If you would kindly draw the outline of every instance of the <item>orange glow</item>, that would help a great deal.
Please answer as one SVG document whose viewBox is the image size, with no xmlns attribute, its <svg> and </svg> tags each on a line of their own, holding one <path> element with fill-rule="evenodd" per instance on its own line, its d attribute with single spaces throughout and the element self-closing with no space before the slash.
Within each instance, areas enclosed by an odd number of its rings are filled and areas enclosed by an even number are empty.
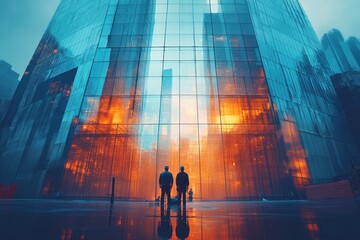
<svg viewBox="0 0 360 240">
<path fill-rule="evenodd" d="M 74 126 L 77 125 L 77 124 L 79 121 L 78 117 L 74 117 L 72 121 L 72 125 Z"/>
<path fill-rule="evenodd" d="M 316 218 L 314 213 L 307 210 L 303 210 L 302 212 L 303 218 L 304 221 L 307 229 L 312 239 L 317 240 L 319 240 L 319 226 L 317 223 Z"/>
<path fill-rule="evenodd" d="M 117 225 L 122 225 L 123 224 L 123 220 L 122 217 L 119 217 L 117 220 Z"/>
<path fill-rule="evenodd" d="M 297 129 L 296 125 L 290 116 L 286 115 L 284 119 L 287 120 L 282 122 L 282 126 L 281 128 L 284 141 L 287 147 L 286 150 L 287 156 L 289 160 L 287 167 L 287 171 L 292 175 L 296 188 L 301 188 L 305 185 L 309 183 L 310 178 L 310 174 L 309 169 L 307 162 L 307 152 L 303 149 L 298 129 Z"/>
<path fill-rule="evenodd" d="M 89 111 L 87 122 L 79 124 L 78 132 L 74 137 L 70 152 L 65 167 L 64 190 L 75 196 L 86 189 L 86 195 L 109 196 L 111 185 L 111 178 L 115 176 L 116 182 L 115 190 L 118 197 L 140 199 L 153 199 L 161 194 L 157 184 L 158 176 L 163 170 L 164 164 L 169 166 L 175 177 L 180 165 L 184 165 L 190 177 L 190 187 L 194 193 L 194 199 L 211 199 L 238 198 L 250 196 L 256 197 L 271 193 L 269 182 L 257 183 L 261 178 L 272 178 L 275 174 L 268 172 L 268 166 L 274 166 L 278 164 L 276 149 L 276 128 L 272 122 L 270 104 L 267 96 L 257 96 L 211 97 L 207 100 L 205 112 L 206 117 L 202 117 L 203 121 L 217 125 L 198 124 L 197 97 L 186 97 L 170 99 L 168 121 L 174 121 L 178 118 L 183 124 L 151 126 L 135 125 L 141 122 L 143 117 L 148 118 L 147 114 L 142 114 L 143 107 L 138 97 L 117 97 L 102 96 L 99 100 L 95 98 L 87 98 L 87 105 L 95 109 Z M 177 117 L 174 112 L 177 108 L 181 116 Z M 176 194 L 175 186 L 172 190 L 172 196 Z M 246 169 L 255 169 L 250 171 Z"/>
<path fill-rule="evenodd" d="M 60 239 L 63 240 L 70 240 L 72 239 L 72 235 L 73 231 L 72 229 L 64 229 L 62 232 Z"/>
<path fill-rule="evenodd" d="M 250 99 L 246 97 L 222 98 L 220 102 L 220 117 L 218 110 L 213 109 L 215 98 L 209 99 L 207 113 L 209 122 L 222 122 L 218 126 L 205 125 L 201 127 L 194 125 L 188 125 L 160 126 L 160 130 L 150 133 L 155 135 L 152 148 L 143 148 L 141 135 L 136 125 L 129 125 L 123 123 L 140 121 L 134 117 L 140 115 L 129 108 L 121 109 L 118 105 L 124 105 L 124 99 L 120 98 L 109 101 L 109 97 L 103 97 L 99 105 L 98 114 L 92 116 L 89 122 L 94 122 L 96 118 L 99 123 L 85 123 L 81 125 L 80 132 L 74 138 L 65 168 L 66 172 L 66 183 L 62 186 L 66 188 L 72 181 L 80 188 L 87 188 L 91 192 L 89 187 L 92 186 L 94 193 L 104 196 L 109 195 L 111 178 L 116 177 L 116 195 L 124 198 L 147 199 L 152 199 L 160 194 L 160 189 L 155 187 L 157 179 L 165 164 L 169 165 L 175 177 L 180 165 L 184 165 L 186 169 L 190 174 L 190 186 L 193 190 L 195 199 L 224 199 L 227 195 L 237 198 L 250 195 L 259 196 L 270 192 L 270 186 L 256 187 L 255 181 L 262 176 L 271 177 L 266 171 L 267 164 L 276 165 L 276 159 L 267 151 L 272 151 L 276 143 L 272 143 L 271 134 L 275 135 L 275 130 L 269 117 L 270 105 L 267 98 L 254 97 Z M 196 108 L 192 111 L 185 107 L 180 109 L 181 116 L 196 122 Z M 185 106 L 191 105 L 196 106 L 196 99 L 188 98 Z M 256 171 L 243 171 L 251 167 L 256 167 Z M 172 196 L 176 194 L 175 186 L 172 191 Z M 224 176 L 228 174 L 227 183 Z M 224 185 L 228 188 L 226 194 Z M 247 134 L 257 134 L 252 136 Z M 156 137 L 159 132 L 159 138 Z"/>
<path fill-rule="evenodd" d="M 318 233 L 319 229 L 317 224 L 312 223 L 308 223 L 307 226 L 307 227 L 309 231 L 314 233 Z"/>
<path fill-rule="evenodd" d="M 113 78 L 109 76 L 105 82 L 104 91 L 108 93 L 100 97 L 87 97 L 84 103 L 85 107 L 82 122 L 76 119 L 77 126 L 65 167 L 63 191 L 76 196 L 80 194 L 103 197 L 109 196 L 111 189 L 111 178 L 115 177 L 115 195 L 120 198 L 129 199 L 153 199 L 160 195 L 158 184 L 158 176 L 168 164 L 175 178 L 181 164 L 185 166 L 185 171 L 189 173 L 190 183 L 195 199 L 217 200 L 221 199 L 258 198 L 265 195 L 280 194 L 281 189 L 272 190 L 270 179 L 277 184 L 283 177 L 283 172 L 277 172 L 281 167 L 282 162 L 278 159 L 277 128 L 274 122 L 262 67 L 258 68 L 257 79 L 251 78 L 246 81 L 242 78 L 235 79 L 232 68 L 223 63 L 217 70 L 226 76 L 215 79 L 209 78 L 204 81 L 209 92 L 207 96 L 188 95 L 160 97 L 159 106 L 147 106 L 146 94 L 134 87 L 126 91 L 129 95 L 119 96 L 110 94 L 114 85 Z M 249 95 L 238 95 L 247 87 L 251 88 Z M 107 69 L 108 76 L 115 74 L 113 69 Z M 224 36 L 217 36 L 215 40 L 224 41 Z M 176 195 L 176 187 L 173 187 L 171 195 Z M 120 85 L 124 83 L 125 79 L 117 79 Z M 155 118 L 153 112 L 157 108 L 157 112 Z M 138 70 L 137 64 L 132 70 Z M 206 67 L 205 72 L 211 70 Z"/>
</svg>

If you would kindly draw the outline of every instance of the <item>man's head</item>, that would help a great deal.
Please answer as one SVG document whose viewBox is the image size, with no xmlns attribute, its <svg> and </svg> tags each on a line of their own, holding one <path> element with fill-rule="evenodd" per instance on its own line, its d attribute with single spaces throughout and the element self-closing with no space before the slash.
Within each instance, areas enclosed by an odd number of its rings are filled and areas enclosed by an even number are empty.
<svg viewBox="0 0 360 240">
<path fill-rule="evenodd" d="M 169 170 L 169 166 L 167 165 L 166 164 L 164 168 L 166 172 L 167 171 Z"/>
<path fill-rule="evenodd" d="M 184 166 L 181 166 L 180 169 L 182 171 L 184 171 L 185 167 L 184 169 Z"/>
</svg>

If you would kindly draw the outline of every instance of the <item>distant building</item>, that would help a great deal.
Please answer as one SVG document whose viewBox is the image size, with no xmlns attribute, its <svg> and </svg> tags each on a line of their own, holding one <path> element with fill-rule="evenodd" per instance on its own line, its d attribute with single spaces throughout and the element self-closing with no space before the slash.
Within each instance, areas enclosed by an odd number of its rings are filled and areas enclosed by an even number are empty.
<svg viewBox="0 0 360 240">
<path fill-rule="evenodd" d="M 355 71 L 360 70 L 360 66 L 349 47 L 349 46 L 345 41 L 340 31 L 336 29 L 332 29 L 332 30 L 325 34 L 321 39 L 322 46 L 331 69 L 330 75 L 333 74 L 341 73 L 349 71 Z"/>
<path fill-rule="evenodd" d="M 331 77 L 332 82 L 335 88 L 337 95 L 340 100 L 342 107 L 347 119 L 349 129 L 357 143 L 358 149 L 360 149 L 360 127 L 358 123 L 360 119 L 360 43 L 359 39 L 355 37 L 351 37 L 345 41 L 340 31 L 335 28 L 324 35 L 321 40 L 322 43 L 322 47 L 331 70 L 328 70 L 328 73 Z"/>
<path fill-rule="evenodd" d="M 349 123 L 349 127 L 354 137 L 359 149 L 360 149 L 360 124 L 359 126 L 360 118 L 360 71 L 353 71 L 352 72 L 348 72 L 340 74 L 333 75 L 331 78 L 334 86 L 343 108 Z"/>
<path fill-rule="evenodd" d="M 360 66 L 360 40 L 358 38 L 354 37 L 350 37 L 346 42 L 355 59 L 356 60 L 358 65 Z"/>
<path fill-rule="evenodd" d="M 18 85 L 19 81 L 18 82 L 19 74 L 12 70 L 12 66 L 8 63 L 2 60 L 0 60 L 0 120 L 2 119 L 5 113 L 6 112 L 12 97 Z"/>
</svg>

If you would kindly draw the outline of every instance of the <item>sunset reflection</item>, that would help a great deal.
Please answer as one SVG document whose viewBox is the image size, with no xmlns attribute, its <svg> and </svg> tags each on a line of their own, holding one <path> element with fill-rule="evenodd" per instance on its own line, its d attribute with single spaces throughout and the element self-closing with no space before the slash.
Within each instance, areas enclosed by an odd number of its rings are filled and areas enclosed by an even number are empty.
<svg viewBox="0 0 360 240">
<path fill-rule="evenodd" d="M 285 122 L 280 129 L 276 113 L 273 109 L 256 39 L 250 35 L 244 35 L 235 28 L 230 35 L 224 18 L 233 16 L 225 12 L 221 15 L 222 6 L 212 3 L 211 7 L 220 11 L 200 10 L 195 38 L 182 33 L 182 28 L 168 28 L 178 21 L 166 23 L 150 11 L 163 11 L 158 4 L 140 5 L 136 3 L 128 15 L 145 24 L 135 26 L 136 35 L 124 35 L 120 42 L 118 25 L 113 25 L 106 46 L 97 54 L 79 116 L 74 126 L 74 135 L 66 159 L 60 192 L 69 197 L 104 198 L 109 196 L 111 189 L 111 179 L 115 177 L 115 196 L 120 199 L 153 200 L 159 195 L 158 177 L 166 164 L 175 176 L 182 164 L 190 176 L 190 186 L 193 190 L 195 200 L 222 200 L 276 198 L 290 198 L 292 185 L 303 186 L 303 180 L 309 178 L 305 152 L 302 148 L 295 124 Z M 158 33 L 166 27 L 171 34 Z M 286 144 L 287 156 L 280 153 Z M 44 188 L 44 194 L 50 190 L 47 183 Z M 192 46 L 200 40 L 201 46 Z M 174 186 L 171 195 L 177 194 Z"/>
<path fill-rule="evenodd" d="M 309 168 L 307 162 L 307 155 L 302 145 L 298 129 L 292 118 L 287 114 L 284 118 L 287 120 L 282 123 L 282 135 L 284 139 L 286 146 L 286 153 L 289 160 L 287 167 L 287 169 L 292 176 L 295 184 L 298 189 L 302 189 L 305 185 L 309 184 L 310 179 L 310 175 Z"/>
</svg>

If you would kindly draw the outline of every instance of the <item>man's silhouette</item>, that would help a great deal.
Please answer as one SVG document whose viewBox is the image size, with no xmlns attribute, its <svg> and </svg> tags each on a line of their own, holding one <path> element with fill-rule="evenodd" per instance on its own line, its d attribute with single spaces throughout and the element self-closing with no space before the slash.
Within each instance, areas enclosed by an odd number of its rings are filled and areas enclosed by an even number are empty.
<svg viewBox="0 0 360 240">
<path fill-rule="evenodd" d="M 181 198 L 183 198 L 183 204 L 186 204 L 186 193 L 189 185 L 189 181 L 188 174 L 184 172 L 184 166 L 181 166 L 180 168 L 181 172 L 178 173 L 176 178 L 176 182 L 178 195 L 178 203 L 181 204 Z"/>
<path fill-rule="evenodd" d="M 167 166 L 164 167 L 165 171 L 161 173 L 159 179 L 159 183 L 161 190 L 161 203 L 163 206 L 164 202 L 164 196 L 166 193 L 168 200 L 168 204 L 170 204 L 171 200 L 170 192 L 173 185 L 173 177 L 172 173 L 167 170 L 169 170 L 169 166 L 165 165 Z"/>
<path fill-rule="evenodd" d="M 189 195 L 189 201 L 192 202 L 193 198 L 193 192 L 191 187 L 188 193 Z"/>
</svg>

